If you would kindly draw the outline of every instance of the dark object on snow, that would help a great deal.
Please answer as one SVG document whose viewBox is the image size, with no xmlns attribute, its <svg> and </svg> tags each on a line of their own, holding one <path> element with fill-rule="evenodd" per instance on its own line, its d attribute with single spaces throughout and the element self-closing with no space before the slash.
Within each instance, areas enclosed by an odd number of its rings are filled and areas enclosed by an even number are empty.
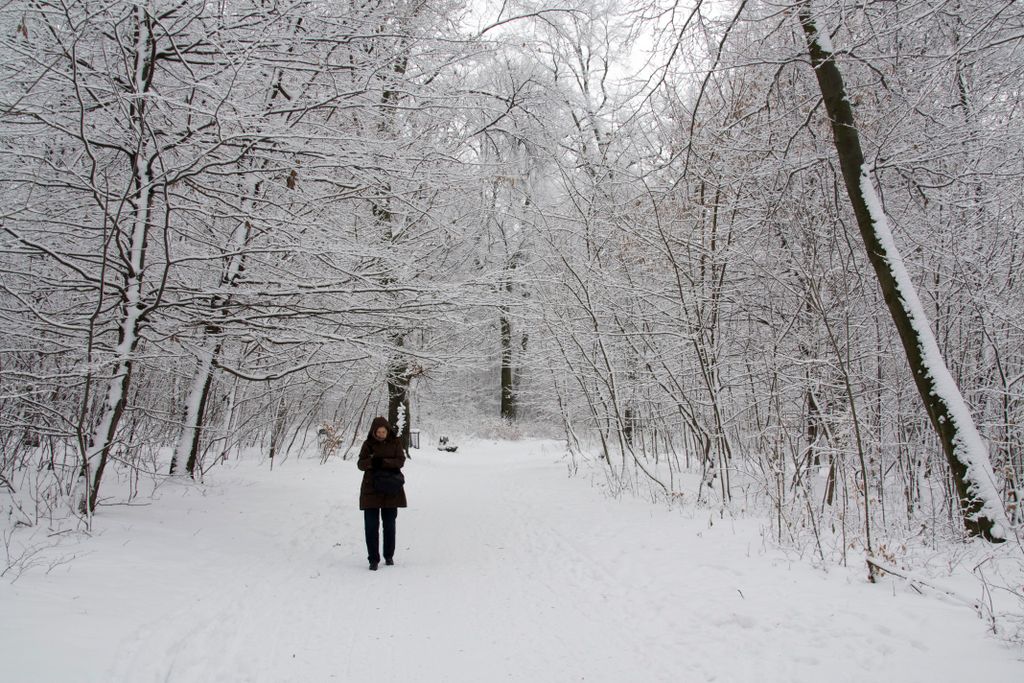
<svg viewBox="0 0 1024 683">
<path fill-rule="evenodd" d="M 361 510 L 377 508 L 398 508 L 407 506 L 406 494 L 403 487 L 397 493 L 387 494 L 377 491 L 374 486 L 374 471 L 398 471 L 404 466 L 406 458 L 401 441 L 394 434 L 385 418 L 375 418 L 371 426 L 371 431 L 360 450 L 357 466 L 364 473 L 360 490 L 359 506 Z M 379 427 L 386 427 L 389 435 L 382 441 L 376 439 L 372 432 Z"/>
<path fill-rule="evenodd" d="M 385 496 L 395 496 L 402 493 L 405 480 L 404 476 L 400 470 L 386 469 L 375 469 L 372 473 L 372 483 L 374 491 Z"/>
<path fill-rule="evenodd" d="M 449 437 L 445 436 L 441 436 L 439 439 L 438 450 L 450 452 L 454 452 L 457 451 L 458 446 L 450 443 Z"/>
<path fill-rule="evenodd" d="M 363 473 L 359 499 L 360 509 L 364 511 L 364 519 L 367 554 L 371 569 L 376 570 L 381 558 L 380 531 L 383 526 L 383 556 L 386 561 L 393 559 L 396 543 L 396 520 L 399 507 L 407 507 L 405 490 L 399 483 L 396 493 L 380 493 L 375 486 L 375 480 L 391 472 L 391 479 L 397 479 L 404 483 L 404 477 L 400 471 L 406 460 L 405 449 L 401 440 L 396 437 L 386 418 L 378 417 L 372 421 L 370 434 L 361 447 L 357 465 Z M 376 436 L 378 431 L 385 435 L 383 439 Z"/>
</svg>

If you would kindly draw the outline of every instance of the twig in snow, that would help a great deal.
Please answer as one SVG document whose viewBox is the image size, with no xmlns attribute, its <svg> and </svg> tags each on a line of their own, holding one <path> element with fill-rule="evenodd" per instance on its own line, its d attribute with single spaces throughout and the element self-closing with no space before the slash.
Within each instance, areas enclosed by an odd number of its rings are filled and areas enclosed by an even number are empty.
<svg viewBox="0 0 1024 683">
<path fill-rule="evenodd" d="M 866 561 L 870 569 L 876 569 L 883 573 L 889 574 L 905 579 L 910 587 L 920 593 L 924 594 L 923 587 L 955 602 L 966 606 L 975 611 L 978 617 L 988 622 L 989 627 L 994 634 L 998 632 L 997 623 L 997 616 L 992 606 L 985 604 L 983 600 L 972 600 L 953 590 L 936 585 L 932 581 L 922 578 L 904 570 L 898 570 L 882 563 L 869 556 Z M 985 591 L 988 592 L 988 587 L 985 583 Z"/>
</svg>

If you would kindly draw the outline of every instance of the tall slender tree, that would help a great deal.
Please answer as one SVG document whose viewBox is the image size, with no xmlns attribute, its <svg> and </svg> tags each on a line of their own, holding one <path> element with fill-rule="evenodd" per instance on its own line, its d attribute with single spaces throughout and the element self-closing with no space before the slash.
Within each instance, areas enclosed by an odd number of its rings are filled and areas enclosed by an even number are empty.
<svg viewBox="0 0 1024 683">
<path fill-rule="evenodd" d="M 918 294 L 896 245 L 862 150 L 857 126 L 829 35 L 822 31 L 811 9 L 810 2 L 803 2 L 799 8 L 798 17 L 806 38 L 808 50 L 832 129 L 835 146 L 846 188 L 868 256 L 903 346 L 917 389 L 934 428 L 938 434 L 952 474 L 963 513 L 964 523 L 969 532 L 995 542 L 1005 541 L 1011 529 L 998 493 L 986 446 L 978 433 L 972 416 L 943 359 Z"/>
</svg>

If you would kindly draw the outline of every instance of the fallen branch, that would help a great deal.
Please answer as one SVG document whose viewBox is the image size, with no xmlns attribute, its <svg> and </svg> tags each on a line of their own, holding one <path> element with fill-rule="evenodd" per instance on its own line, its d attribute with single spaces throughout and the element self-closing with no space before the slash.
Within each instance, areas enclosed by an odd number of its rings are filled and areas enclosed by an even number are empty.
<svg viewBox="0 0 1024 683">
<path fill-rule="evenodd" d="M 892 567 L 872 557 L 867 557 L 866 561 L 870 571 L 878 570 L 876 575 L 889 574 L 904 579 L 908 585 L 920 594 L 924 594 L 926 589 L 931 592 L 959 604 L 966 606 L 974 611 L 978 617 L 987 621 L 993 633 L 997 633 L 996 615 L 993 609 L 987 609 L 981 599 L 974 600 L 964 596 L 956 591 L 936 584 L 932 580 L 923 578 L 908 571 Z"/>
<path fill-rule="evenodd" d="M 981 615 L 982 601 L 968 598 L 951 589 L 936 585 L 932 580 L 923 578 L 908 571 L 894 568 L 872 557 L 867 557 L 866 561 L 870 568 L 876 569 L 883 573 L 899 577 L 907 581 L 911 588 L 923 594 L 922 587 L 951 599 L 955 602 L 962 604 L 975 610 Z"/>
</svg>

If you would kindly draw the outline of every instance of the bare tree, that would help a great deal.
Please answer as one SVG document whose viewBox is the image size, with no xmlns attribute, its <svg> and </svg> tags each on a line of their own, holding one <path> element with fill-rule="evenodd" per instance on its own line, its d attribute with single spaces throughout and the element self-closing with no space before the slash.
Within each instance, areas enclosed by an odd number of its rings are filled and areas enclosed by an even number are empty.
<svg viewBox="0 0 1024 683">
<path fill-rule="evenodd" d="M 808 48 L 831 124 L 846 187 L 868 255 L 903 345 L 918 390 L 933 425 L 938 433 L 953 475 L 968 531 L 992 541 L 1004 541 L 1011 529 L 997 491 L 987 450 L 975 426 L 972 416 L 944 362 L 915 288 L 894 240 L 864 157 L 851 107 L 829 38 L 821 31 L 806 2 L 800 7 L 799 18 L 807 39 Z"/>
</svg>

